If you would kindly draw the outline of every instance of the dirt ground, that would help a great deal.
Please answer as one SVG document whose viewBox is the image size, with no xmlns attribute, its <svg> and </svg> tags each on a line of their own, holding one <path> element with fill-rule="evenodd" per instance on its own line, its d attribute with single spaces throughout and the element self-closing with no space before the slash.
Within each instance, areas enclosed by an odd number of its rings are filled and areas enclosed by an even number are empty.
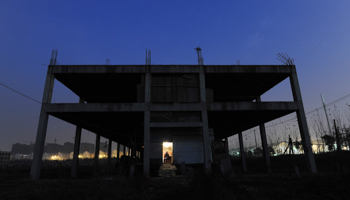
<svg viewBox="0 0 350 200">
<path fill-rule="evenodd" d="M 314 155 L 319 173 L 313 174 L 307 173 L 304 155 L 300 155 L 292 157 L 287 155 L 275 157 L 271 157 L 272 173 L 267 175 L 263 157 L 255 157 L 247 158 L 247 173 L 242 172 L 240 161 L 238 157 L 231 157 L 235 177 L 229 177 L 214 171 L 210 174 L 201 173 L 201 169 L 195 169 L 188 176 L 179 176 L 168 178 L 155 177 L 146 178 L 138 176 L 132 178 L 110 171 L 92 177 L 92 169 L 88 167 L 79 167 L 80 176 L 77 180 L 69 178 L 70 168 L 66 166 L 47 167 L 42 170 L 42 179 L 38 181 L 29 180 L 29 166 L 7 168 L 0 170 L 0 199 L 19 199 L 23 200 L 30 199 L 133 199 L 225 199 L 340 199 L 349 199 L 350 195 L 350 153 L 343 151 L 341 157 L 337 159 L 335 153 L 322 154 Z M 301 176 L 296 176 L 293 165 L 297 165 Z"/>
</svg>

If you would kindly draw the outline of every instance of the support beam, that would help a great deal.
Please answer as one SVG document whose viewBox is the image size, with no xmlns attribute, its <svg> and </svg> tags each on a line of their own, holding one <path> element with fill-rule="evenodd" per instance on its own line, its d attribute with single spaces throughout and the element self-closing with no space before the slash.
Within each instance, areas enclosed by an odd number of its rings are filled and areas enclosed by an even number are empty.
<svg viewBox="0 0 350 200">
<path fill-rule="evenodd" d="M 150 123 L 150 127 L 164 128 L 168 128 L 183 127 L 202 127 L 203 125 L 203 123 L 201 122 L 162 122 L 158 123 Z"/>
<path fill-rule="evenodd" d="M 72 178 L 76 178 L 77 176 L 77 170 L 78 166 L 79 154 L 81 138 L 81 134 L 82 130 L 81 126 L 76 125 L 78 126 L 76 126 L 75 140 L 74 144 L 73 161 L 71 171 L 71 176 Z M 84 100 L 81 98 L 80 97 L 79 103 L 84 103 Z"/>
<path fill-rule="evenodd" d="M 64 74 L 85 73 L 89 74 L 94 73 L 143 73 L 147 72 L 147 68 L 145 71 L 145 65 L 101 65 L 97 67 L 94 65 L 57 65 L 55 69 L 54 73 Z M 255 73 L 272 73 L 285 74 L 290 73 L 291 68 L 290 70 L 289 66 L 283 65 L 236 65 L 232 67 L 234 65 L 207 65 L 206 68 L 206 73 Z M 198 65 L 150 65 L 148 71 L 151 71 L 153 73 L 198 73 Z"/>
<path fill-rule="evenodd" d="M 268 174 L 271 174 L 272 172 L 270 159 L 270 155 L 269 154 L 267 140 L 266 135 L 266 131 L 264 123 L 260 124 L 259 124 L 261 140 L 262 145 L 263 149 L 263 153 L 267 170 Z M 257 102 L 261 102 L 261 98 L 259 95 L 256 100 Z"/>
<path fill-rule="evenodd" d="M 292 90 L 293 96 L 294 101 L 298 103 L 299 107 L 300 108 L 296 111 L 300 132 L 301 138 L 305 156 L 307 169 L 311 173 L 317 173 L 317 169 L 312 150 L 310 137 L 308 128 L 304 109 L 302 99 L 299 83 L 295 66 L 290 66 L 292 70 L 292 72 L 290 75 L 290 82 Z"/>
<path fill-rule="evenodd" d="M 123 145 L 123 155 L 126 156 L 126 147 L 127 146 Z"/>
<path fill-rule="evenodd" d="M 120 144 L 118 141 L 117 146 L 117 162 L 121 161 L 120 160 L 119 157 L 120 159 Z"/>
<path fill-rule="evenodd" d="M 270 174 L 272 173 L 270 157 L 268 147 L 266 135 L 266 130 L 264 124 L 261 124 L 259 125 L 260 131 L 261 140 L 262 144 L 264 157 L 267 170 L 268 174 Z"/>
<path fill-rule="evenodd" d="M 146 110 L 155 111 L 188 111 L 188 110 L 195 111 L 201 111 L 204 104 L 200 103 L 184 103 L 162 104 L 155 104 L 149 105 L 145 103 L 90 103 L 86 104 L 70 103 L 54 103 L 46 105 L 47 112 L 54 113 L 69 113 L 73 111 L 86 112 L 102 112 L 106 113 L 117 112 L 142 112 Z M 264 111 L 286 111 L 293 112 L 298 110 L 298 104 L 294 102 L 209 102 L 207 106 L 208 111 L 257 111 L 255 110 Z"/>
<path fill-rule="evenodd" d="M 203 146 L 204 168 L 207 173 L 211 171 L 210 146 L 209 134 L 208 119 L 206 101 L 206 92 L 205 79 L 205 75 L 204 66 L 200 64 L 199 69 L 200 67 L 199 78 L 200 100 L 202 104 L 202 110 L 201 114 L 202 118 L 202 122 L 203 142 Z"/>
<path fill-rule="evenodd" d="M 145 76 L 145 103 L 149 105 L 147 107 L 146 105 L 146 110 L 144 113 L 144 146 L 143 165 L 143 173 L 145 177 L 149 177 L 150 173 L 150 134 L 151 136 L 150 127 L 150 110 L 149 106 L 151 102 L 151 79 L 152 77 L 150 71 L 150 66 L 148 65 L 149 66 L 145 66 L 146 71 Z"/>
<path fill-rule="evenodd" d="M 241 132 L 238 134 L 239 138 L 240 154 L 242 165 L 242 170 L 245 174 L 247 172 L 246 161 L 245 157 L 244 146 L 242 136 L 242 132 Z"/>
<path fill-rule="evenodd" d="M 143 172 L 144 176 L 149 177 L 150 171 L 150 111 L 146 111 L 144 114 L 144 147 L 143 168 Z"/>
<path fill-rule="evenodd" d="M 79 159 L 78 157 L 79 153 L 81 138 L 81 136 L 82 128 L 79 126 L 76 127 L 75 141 L 74 146 L 73 161 L 71 171 L 71 176 L 72 178 L 76 178 L 77 176 L 78 161 Z"/>
<path fill-rule="evenodd" d="M 94 166 L 94 170 L 96 174 L 98 171 L 98 165 L 99 157 L 99 153 L 100 147 L 99 149 L 100 143 L 100 135 L 98 134 L 96 134 L 96 138 L 95 149 Z"/>
<path fill-rule="evenodd" d="M 40 173 L 42 161 L 42 157 L 44 150 L 45 141 L 49 115 L 46 109 L 46 105 L 51 103 L 53 89 L 54 83 L 55 78 L 53 72 L 53 65 L 49 65 L 48 68 L 45 84 L 42 101 L 41 111 L 38 126 L 36 139 L 33 158 L 30 174 L 31 179 L 36 180 L 38 180 L 40 176 Z"/>
<path fill-rule="evenodd" d="M 111 158 L 112 150 L 111 152 L 112 146 L 112 141 L 110 138 L 108 141 L 108 154 L 107 163 L 108 167 L 111 167 L 112 163 L 111 165 Z"/>
<path fill-rule="evenodd" d="M 227 138 L 226 136 L 224 145 L 226 157 L 227 158 L 231 157 L 229 155 L 229 148 L 228 141 L 228 137 Z"/>
</svg>

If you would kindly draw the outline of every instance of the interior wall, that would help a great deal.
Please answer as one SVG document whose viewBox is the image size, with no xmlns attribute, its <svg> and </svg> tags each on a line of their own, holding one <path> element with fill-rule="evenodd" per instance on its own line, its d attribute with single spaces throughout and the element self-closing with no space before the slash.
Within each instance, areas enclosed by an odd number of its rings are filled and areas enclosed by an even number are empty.
<svg viewBox="0 0 350 200">
<path fill-rule="evenodd" d="M 204 162 L 203 151 L 203 144 L 202 135 L 196 134 L 192 134 L 194 135 L 175 135 L 173 141 L 173 163 L 176 164 L 181 164 L 179 163 L 184 162 L 187 164 L 195 164 L 202 163 Z"/>
</svg>

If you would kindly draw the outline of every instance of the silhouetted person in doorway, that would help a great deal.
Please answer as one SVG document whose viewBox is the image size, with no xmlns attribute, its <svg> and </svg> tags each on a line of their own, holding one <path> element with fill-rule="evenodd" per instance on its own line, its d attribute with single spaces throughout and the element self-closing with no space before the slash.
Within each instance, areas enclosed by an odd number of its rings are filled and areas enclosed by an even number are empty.
<svg viewBox="0 0 350 200">
<path fill-rule="evenodd" d="M 169 156 L 168 152 L 167 151 L 164 157 L 164 163 L 167 163 Z"/>
</svg>

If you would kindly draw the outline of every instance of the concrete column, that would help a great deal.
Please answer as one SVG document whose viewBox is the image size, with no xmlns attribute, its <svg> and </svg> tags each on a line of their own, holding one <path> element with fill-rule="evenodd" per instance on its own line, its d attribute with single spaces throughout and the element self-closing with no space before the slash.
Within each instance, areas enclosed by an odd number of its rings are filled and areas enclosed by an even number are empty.
<svg viewBox="0 0 350 200">
<path fill-rule="evenodd" d="M 205 77 L 204 65 L 200 65 L 199 68 L 200 70 L 199 75 L 200 97 L 200 101 L 202 104 L 202 121 L 203 125 L 202 129 L 203 133 L 203 146 L 204 168 L 206 172 L 210 172 L 211 171 L 210 154 L 210 146 L 209 135 L 208 118 L 207 113 L 206 96 Z"/>
<path fill-rule="evenodd" d="M 96 139 L 95 150 L 94 165 L 95 170 L 94 168 L 95 173 L 99 172 L 98 171 L 98 165 L 99 157 L 99 153 L 100 147 L 99 149 L 100 141 L 100 135 L 98 134 L 96 134 Z"/>
<path fill-rule="evenodd" d="M 144 176 L 149 177 L 150 171 L 150 123 L 150 114 L 151 94 L 151 79 L 150 66 L 146 66 L 145 81 L 145 96 L 146 110 L 144 113 L 144 145 L 143 164 L 143 172 Z"/>
<path fill-rule="evenodd" d="M 242 133 L 241 131 L 238 135 L 239 137 L 240 153 L 241 160 L 242 164 L 242 170 L 244 173 L 247 172 L 246 163 L 244 148 L 244 146 L 242 137 Z"/>
<path fill-rule="evenodd" d="M 77 177 L 77 173 L 76 173 L 78 166 L 78 162 L 79 158 L 78 157 L 80 148 L 81 136 L 82 129 L 81 126 L 77 125 L 76 127 L 75 140 L 74 144 L 73 161 L 71 171 L 71 176 L 72 178 L 76 178 Z M 80 97 L 79 103 L 84 103 L 84 100 L 81 98 Z"/>
<path fill-rule="evenodd" d="M 126 147 L 127 146 L 123 145 L 123 155 L 126 156 Z"/>
<path fill-rule="evenodd" d="M 266 132 L 264 124 L 260 124 L 259 126 L 260 130 L 261 141 L 262 143 L 263 151 L 265 162 L 267 169 L 268 174 L 272 173 L 270 158 L 269 151 L 268 152 L 268 147 L 266 135 Z"/>
<path fill-rule="evenodd" d="M 120 154 L 120 144 L 118 141 L 117 148 L 117 162 L 119 162 Z"/>
<path fill-rule="evenodd" d="M 267 169 L 268 174 L 272 173 L 270 158 L 269 151 L 268 152 L 268 147 L 266 135 L 266 130 L 264 124 L 264 123 L 260 124 L 259 124 L 261 140 L 263 149 L 263 151 L 265 162 Z M 261 97 L 257 97 L 257 102 L 261 102 Z"/>
<path fill-rule="evenodd" d="M 108 141 L 108 154 L 107 163 L 110 168 L 111 164 L 111 156 L 112 152 L 111 154 L 112 145 L 112 141 L 110 138 Z"/>
<path fill-rule="evenodd" d="M 290 66 L 292 72 L 289 77 L 291 86 L 292 89 L 294 102 L 297 102 L 299 108 L 296 112 L 300 131 L 301 138 L 305 156 L 307 168 L 310 173 L 317 173 L 317 169 L 312 150 L 310 137 L 308 129 L 307 124 L 305 113 L 303 105 L 301 93 L 299 84 L 296 69 L 294 65 Z"/>
<path fill-rule="evenodd" d="M 40 176 L 40 173 L 42 161 L 42 157 L 44 149 L 46 134 L 49 115 L 46 111 L 46 105 L 51 103 L 53 89 L 54 83 L 53 65 L 49 65 L 48 68 L 45 84 L 42 101 L 41 111 L 38 126 L 36 139 L 33 158 L 32 163 L 30 174 L 31 179 L 36 180 L 38 180 Z"/>
<path fill-rule="evenodd" d="M 225 140 L 224 146 L 225 150 L 226 158 L 229 158 L 229 148 L 228 141 L 228 137 L 226 137 Z"/>
<path fill-rule="evenodd" d="M 144 114 L 144 145 L 143 170 L 144 176 L 149 177 L 150 169 L 150 111 L 145 111 Z"/>
<path fill-rule="evenodd" d="M 136 160 L 136 156 L 137 158 L 136 153 L 136 144 L 133 144 L 132 147 L 131 156 L 132 160 L 133 161 L 130 163 L 134 165 Z"/>
</svg>

